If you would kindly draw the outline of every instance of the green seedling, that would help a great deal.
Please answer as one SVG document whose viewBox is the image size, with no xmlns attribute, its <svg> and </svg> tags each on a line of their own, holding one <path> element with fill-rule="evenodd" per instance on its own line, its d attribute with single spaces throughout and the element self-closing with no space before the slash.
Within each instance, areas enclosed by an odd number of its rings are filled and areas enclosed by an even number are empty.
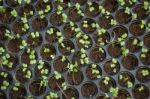
<svg viewBox="0 0 150 99">
<path fill-rule="evenodd" d="M 140 92 L 144 90 L 144 86 L 141 85 L 139 89 Z"/>
<path fill-rule="evenodd" d="M 115 19 L 111 19 L 111 25 L 117 25 L 117 21 Z"/>
<path fill-rule="evenodd" d="M 118 87 L 115 88 L 111 87 L 109 91 L 112 95 L 113 97 L 117 97 L 119 89 Z"/>
<path fill-rule="evenodd" d="M 24 40 L 22 40 L 22 44 L 18 47 L 21 49 L 25 49 L 23 48 L 27 47 L 27 42 Z"/>
<path fill-rule="evenodd" d="M 2 85 L 0 87 L 1 90 L 6 90 L 8 88 L 9 84 L 9 82 L 5 80 L 2 82 Z"/>
<path fill-rule="evenodd" d="M 4 77 L 4 78 L 8 77 L 8 73 L 4 72 L 0 72 L 0 76 Z"/>
<path fill-rule="evenodd" d="M 121 6 L 125 5 L 125 1 L 123 0 L 117 0 L 118 2 Z"/>
<path fill-rule="evenodd" d="M 80 51 L 81 55 L 81 59 L 80 60 L 81 64 L 88 64 L 89 63 L 89 59 L 87 55 L 86 54 L 85 48 L 84 50 L 82 47 Z"/>
<path fill-rule="evenodd" d="M 147 10 L 148 10 L 149 6 L 149 5 L 148 1 L 144 1 L 144 9 Z"/>
<path fill-rule="evenodd" d="M 68 66 L 67 67 L 69 72 L 78 72 L 78 66 L 76 61 L 75 64 L 68 64 Z"/>
<path fill-rule="evenodd" d="M 59 72 L 55 71 L 54 72 L 54 76 L 56 80 L 57 78 L 57 80 L 62 78 L 61 74 Z"/>
<path fill-rule="evenodd" d="M 107 75 L 104 79 L 104 81 L 103 81 L 105 85 L 108 85 L 108 83 L 110 80 L 110 79 Z"/>
<path fill-rule="evenodd" d="M 145 26 L 145 22 L 146 21 L 142 20 L 140 26 L 140 27 L 142 30 Z"/>
<path fill-rule="evenodd" d="M 34 38 L 39 37 L 40 36 L 39 32 L 31 32 L 31 37 Z"/>
<path fill-rule="evenodd" d="M 29 79 L 31 78 L 31 74 L 32 75 L 30 70 L 28 69 L 27 64 L 24 64 L 23 62 L 22 66 L 22 70 L 25 74 L 25 77 Z"/>
<path fill-rule="evenodd" d="M 46 99 L 58 99 L 58 94 L 54 92 L 49 92 L 47 96 L 46 94 Z"/>
<path fill-rule="evenodd" d="M 6 29 L 5 32 L 5 36 L 11 39 L 15 38 L 14 37 L 8 29 Z"/>
<path fill-rule="evenodd" d="M 62 90 L 66 90 L 67 88 L 67 83 L 65 82 L 63 82 L 61 86 Z"/>
<path fill-rule="evenodd" d="M 31 49 L 27 49 L 27 53 L 29 54 L 30 63 L 31 65 L 36 63 L 36 61 L 35 50 Z"/>
<path fill-rule="evenodd" d="M 130 8 L 128 7 L 125 8 L 125 13 L 130 14 L 131 12 L 130 13 Z"/>
<path fill-rule="evenodd" d="M 132 13 L 132 18 L 134 21 L 137 17 L 137 14 L 136 13 Z"/>
<path fill-rule="evenodd" d="M 129 88 L 133 87 L 133 83 L 129 81 L 127 83 L 128 88 Z"/>
<path fill-rule="evenodd" d="M 11 15 L 15 17 L 17 17 L 17 15 L 18 15 L 16 10 L 15 9 L 11 11 Z"/>
<path fill-rule="evenodd" d="M 13 87 L 13 91 L 18 91 L 18 87 L 20 86 L 20 83 L 15 83 L 15 85 Z"/>
<path fill-rule="evenodd" d="M 0 47 L 0 55 L 2 55 L 5 51 L 6 50 L 2 47 Z"/>
<path fill-rule="evenodd" d="M 2 65 L 9 67 L 7 68 L 12 68 L 13 66 L 13 61 L 12 63 L 9 59 L 12 57 L 10 55 L 6 53 L 6 54 L 2 56 Z"/>
<path fill-rule="evenodd" d="M 141 72 L 143 76 L 148 76 L 150 74 L 148 70 L 142 70 Z"/>
<path fill-rule="evenodd" d="M 127 47 L 123 47 L 121 48 L 123 56 L 127 56 L 129 53 L 129 49 L 125 48 Z"/>
<path fill-rule="evenodd" d="M 148 51 L 148 49 L 146 48 L 142 48 L 141 55 L 142 58 L 145 58 Z"/>
<path fill-rule="evenodd" d="M 99 70 L 97 70 L 96 65 L 96 64 L 92 64 L 92 74 L 96 76 L 94 77 L 100 78 L 101 77 L 100 74 Z"/>
<path fill-rule="evenodd" d="M 0 6 L 0 12 L 4 13 L 6 10 L 7 9 L 3 6 Z"/>
</svg>

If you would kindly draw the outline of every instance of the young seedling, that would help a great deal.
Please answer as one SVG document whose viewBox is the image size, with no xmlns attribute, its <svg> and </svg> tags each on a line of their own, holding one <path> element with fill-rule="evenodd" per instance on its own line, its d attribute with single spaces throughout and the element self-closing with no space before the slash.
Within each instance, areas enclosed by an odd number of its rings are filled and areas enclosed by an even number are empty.
<svg viewBox="0 0 150 99">
<path fill-rule="evenodd" d="M 127 49 L 127 48 L 123 46 L 121 49 L 122 51 L 123 56 L 127 56 L 129 53 L 129 49 Z"/>
<path fill-rule="evenodd" d="M 140 28 L 143 29 L 144 28 L 146 23 L 145 22 L 144 20 L 141 20 Z"/>
<path fill-rule="evenodd" d="M 31 65 L 36 63 L 36 61 L 35 50 L 31 49 L 30 50 L 28 47 L 27 52 L 29 55 L 30 63 Z"/>
<path fill-rule="evenodd" d="M 84 50 L 82 47 L 80 51 L 81 55 L 81 59 L 80 60 L 81 64 L 88 64 L 89 63 L 89 59 L 87 55 L 86 54 L 85 48 Z"/>
<path fill-rule="evenodd" d="M 54 92 L 49 92 L 49 93 L 46 97 L 46 99 L 58 99 L 58 94 Z"/>
<path fill-rule="evenodd" d="M 31 37 L 34 38 L 39 37 L 39 35 L 40 37 L 39 32 L 31 32 Z"/>
<path fill-rule="evenodd" d="M 25 77 L 29 79 L 31 78 L 31 74 L 32 75 L 30 70 L 28 69 L 27 64 L 24 64 L 23 62 L 22 66 L 22 70 L 25 74 Z"/>
<path fill-rule="evenodd" d="M 44 53 L 49 53 L 50 51 L 50 49 L 45 47 L 44 49 Z"/>
<path fill-rule="evenodd" d="M 6 54 L 2 56 L 2 65 L 4 65 L 8 67 L 8 68 L 12 68 L 13 66 L 13 62 L 9 61 L 10 57 L 11 58 L 9 54 L 7 52 Z"/>
<path fill-rule="evenodd" d="M 150 75 L 150 74 L 148 70 L 142 70 L 141 72 L 143 76 L 147 76 Z"/>
<path fill-rule="evenodd" d="M 99 8 L 100 12 L 103 14 L 110 15 L 110 12 L 106 11 L 104 7 L 100 5 Z"/>
<path fill-rule="evenodd" d="M 2 47 L 0 47 L 0 55 L 2 55 L 5 51 L 6 50 Z"/>
<path fill-rule="evenodd" d="M 92 73 L 96 78 L 100 78 L 100 76 L 101 78 L 100 73 L 98 69 L 97 71 L 96 64 L 92 64 Z"/>
<path fill-rule="evenodd" d="M 0 76 L 4 77 L 4 78 L 8 77 L 8 73 L 4 72 L 0 72 Z"/>
<path fill-rule="evenodd" d="M 46 75 L 47 77 L 48 71 L 49 73 L 48 69 L 47 69 L 42 68 L 44 67 L 44 62 L 41 60 L 40 59 L 37 66 L 41 73 L 43 79 L 44 78 L 45 78 Z"/>
<path fill-rule="evenodd" d="M 115 19 L 111 19 L 111 25 L 117 25 L 117 21 Z"/>
<path fill-rule="evenodd" d="M 126 7 L 125 9 L 125 13 L 127 13 L 129 15 L 131 12 L 129 7 Z"/>
<path fill-rule="evenodd" d="M 125 5 L 125 1 L 123 0 L 117 0 L 118 2 L 121 6 Z"/>
<path fill-rule="evenodd" d="M 23 48 L 27 47 L 27 42 L 24 40 L 22 40 L 22 44 L 18 47 L 21 49 L 25 49 Z"/>
<path fill-rule="evenodd" d="M 149 1 L 144 1 L 144 9 L 147 10 L 148 10 L 149 6 L 150 6 L 148 2 Z"/>
<path fill-rule="evenodd" d="M 84 14 L 82 10 L 80 9 L 81 7 L 79 3 L 76 3 L 75 6 L 78 11 L 78 13 L 80 16 L 84 16 Z"/>
<path fill-rule="evenodd" d="M 146 48 L 142 48 L 141 55 L 142 58 L 145 58 L 148 51 L 148 49 Z"/>
<path fill-rule="evenodd" d="M 139 89 L 138 89 L 140 92 L 144 90 L 144 86 L 141 85 Z"/>
<path fill-rule="evenodd" d="M 6 10 L 7 9 L 3 6 L 0 6 L 0 12 L 4 13 Z"/>
<path fill-rule="evenodd" d="M 55 71 L 54 72 L 54 76 L 56 80 L 63 78 L 62 77 L 62 76 L 59 72 Z"/>
<path fill-rule="evenodd" d="M 84 45 L 85 48 L 88 48 L 90 44 L 89 37 L 85 34 L 84 33 L 80 39 L 79 37 L 79 42 L 83 45 Z"/>
<path fill-rule="evenodd" d="M 83 23 L 83 27 L 86 28 L 88 27 L 88 23 L 87 25 L 88 22 L 84 20 Z"/>
<path fill-rule="evenodd" d="M 135 20 L 137 19 L 137 14 L 136 13 L 132 13 L 132 19 Z"/>
<path fill-rule="evenodd" d="M 140 41 L 139 43 L 138 39 L 134 38 L 133 42 L 131 43 L 134 45 L 143 46 L 144 42 L 143 44 L 143 41 Z"/>
<path fill-rule="evenodd" d="M 15 38 L 14 37 L 8 29 L 6 29 L 5 32 L 5 36 L 11 39 Z"/>
<path fill-rule="evenodd" d="M 11 15 L 15 17 L 17 17 L 17 11 L 15 9 L 11 11 Z"/>
<path fill-rule="evenodd" d="M 68 64 L 68 66 L 67 67 L 69 72 L 78 72 L 78 66 L 76 61 L 75 64 Z"/>
<path fill-rule="evenodd" d="M 108 85 L 108 83 L 110 80 L 110 79 L 107 75 L 105 78 L 104 76 L 104 81 L 103 81 L 105 85 Z"/>
<path fill-rule="evenodd" d="M 113 97 L 117 97 L 119 89 L 118 87 L 115 88 L 111 87 L 109 91 L 112 95 Z"/>
<path fill-rule="evenodd" d="M 15 83 L 14 87 L 13 85 L 13 91 L 18 91 L 18 87 L 20 86 L 20 83 L 16 82 L 18 83 Z"/>
<path fill-rule="evenodd" d="M 91 12 L 95 10 L 96 9 L 92 6 L 92 2 L 88 2 L 87 5 L 88 3 L 89 11 Z"/>
<path fill-rule="evenodd" d="M 5 80 L 2 82 L 2 85 L 0 87 L 1 90 L 6 90 L 8 88 L 9 84 L 9 82 Z"/>
<path fill-rule="evenodd" d="M 133 83 L 129 81 L 127 83 L 128 88 L 129 88 L 133 87 Z"/>
</svg>

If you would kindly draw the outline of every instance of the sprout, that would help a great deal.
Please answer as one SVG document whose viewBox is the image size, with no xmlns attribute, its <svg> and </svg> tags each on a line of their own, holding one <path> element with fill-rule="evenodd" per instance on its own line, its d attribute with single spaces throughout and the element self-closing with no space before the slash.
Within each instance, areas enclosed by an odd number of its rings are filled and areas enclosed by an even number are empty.
<svg viewBox="0 0 150 99">
<path fill-rule="evenodd" d="M 46 99 L 57 99 L 58 98 L 58 94 L 54 92 L 50 92 L 48 93 L 50 94 L 46 95 Z"/>
<path fill-rule="evenodd" d="M 132 13 L 132 19 L 136 20 L 135 19 L 137 18 L 137 14 L 136 13 Z"/>
<path fill-rule="evenodd" d="M 11 11 L 11 15 L 15 17 L 17 17 L 17 11 L 15 9 Z"/>
<path fill-rule="evenodd" d="M 62 62 L 66 61 L 66 57 L 63 55 L 61 60 Z"/>
<path fill-rule="evenodd" d="M 144 1 L 144 9 L 147 10 L 149 6 L 149 5 L 148 1 Z"/>
<path fill-rule="evenodd" d="M 8 74 L 4 72 L 1 72 L 0 75 L 1 76 L 5 78 L 8 77 Z"/>
<path fill-rule="evenodd" d="M 88 26 L 87 22 L 88 23 L 87 21 L 83 21 L 83 27 L 85 28 L 89 27 Z"/>
<path fill-rule="evenodd" d="M 13 63 L 9 60 L 11 58 L 9 54 L 4 54 L 6 55 L 2 56 L 2 65 L 4 65 L 8 67 L 8 68 L 12 68 L 13 67 Z"/>
<path fill-rule="evenodd" d="M 141 85 L 139 89 L 139 91 L 140 91 L 144 90 L 144 86 Z"/>
<path fill-rule="evenodd" d="M 125 13 L 130 14 L 130 8 L 128 7 L 125 8 Z"/>
<path fill-rule="evenodd" d="M 68 66 L 67 67 L 69 72 L 78 72 L 78 66 L 76 61 L 75 64 L 68 64 Z"/>
<path fill-rule="evenodd" d="M 141 72 L 143 76 L 148 76 L 150 74 L 148 70 L 142 70 Z"/>
<path fill-rule="evenodd" d="M 96 64 L 92 64 L 92 74 L 98 78 L 102 77 L 100 75 L 100 73 L 98 69 L 97 71 Z"/>
<path fill-rule="evenodd" d="M 61 78 L 62 77 L 60 73 L 56 71 L 54 71 L 54 76 L 57 80 Z"/>
<path fill-rule="evenodd" d="M 133 85 L 133 83 L 129 81 L 127 83 L 128 88 L 131 88 Z"/>
<path fill-rule="evenodd" d="M 28 68 L 26 63 L 25 65 L 23 62 L 22 66 L 22 70 L 25 74 L 25 77 L 29 79 L 31 78 L 31 72 Z"/>
<path fill-rule="evenodd" d="M 66 22 L 67 18 L 67 16 L 64 12 L 62 15 L 63 18 L 63 22 Z"/>
<path fill-rule="evenodd" d="M 44 3 L 46 3 L 50 0 L 44 0 Z"/>
<path fill-rule="evenodd" d="M 121 75 L 119 75 L 119 79 L 122 80 L 123 78 L 123 76 Z"/>
<path fill-rule="evenodd" d="M 140 25 L 141 29 L 143 29 L 145 25 L 145 21 L 143 20 L 142 20 Z"/>
<path fill-rule="evenodd" d="M 21 49 L 23 49 L 27 46 L 27 42 L 24 40 L 22 40 L 22 44 L 18 47 Z"/>
<path fill-rule="evenodd" d="M 45 11 L 46 13 L 50 11 L 51 9 L 50 5 L 47 5 Z"/>
<path fill-rule="evenodd" d="M 40 89 L 43 85 L 45 88 L 48 82 L 47 77 L 43 79 L 40 81 Z"/>
<path fill-rule="evenodd" d="M 146 57 L 146 52 L 147 54 L 148 50 L 147 48 L 142 48 L 142 50 L 141 57 L 144 58 Z"/>
<path fill-rule="evenodd" d="M 122 47 L 121 50 L 122 50 L 122 54 L 125 56 L 127 56 L 129 53 L 129 49 L 125 48 L 126 47 Z"/>
<path fill-rule="evenodd" d="M 75 6 L 78 11 L 80 8 L 80 4 L 78 3 L 76 3 Z"/>
<path fill-rule="evenodd" d="M 119 89 L 118 87 L 115 88 L 111 87 L 109 91 L 112 95 L 113 97 L 117 97 Z"/>
<path fill-rule="evenodd" d="M 49 53 L 50 51 L 50 49 L 48 48 L 44 48 L 44 53 Z"/>
<path fill-rule="evenodd" d="M 13 88 L 14 91 L 18 91 L 18 87 L 20 86 L 20 83 L 15 83 L 14 87 Z"/>
<path fill-rule="evenodd" d="M 67 83 L 65 82 L 63 82 L 61 86 L 63 90 L 66 90 L 67 88 Z"/>
<path fill-rule="evenodd" d="M 116 25 L 117 23 L 115 19 L 111 19 L 111 25 Z"/>
<path fill-rule="evenodd" d="M 133 45 L 137 45 L 138 41 L 136 38 L 133 40 Z"/>
<path fill-rule="evenodd" d="M 2 47 L 0 47 L 0 55 L 2 55 L 5 51 L 6 50 Z"/>
<path fill-rule="evenodd" d="M 103 81 L 105 85 L 108 85 L 108 81 L 111 79 L 107 76 L 103 79 L 105 80 Z"/>
<path fill-rule="evenodd" d="M 31 32 L 31 37 L 34 38 L 39 37 L 39 35 L 40 37 L 39 32 Z"/>
<path fill-rule="evenodd" d="M 89 10 L 91 12 L 95 10 L 95 8 L 94 7 L 90 7 Z"/>
<path fill-rule="evenodd" d="M 3 6 L 0 6 L 0 12 L 5 12 L 6 10 L 7 9 Z"/>
<path fill-rule="evenodd" d="M 125 5 L 125 4 L 124 0 L 117 0 L 121 6 Z"/>
<path fill-rule="evenodd" d="M 5 80 L 2 82 L 2 85 L 0 87 L 1 90 L 6 90 L 8 88 L 9 84 L 9 82 Z"/>
</svg>

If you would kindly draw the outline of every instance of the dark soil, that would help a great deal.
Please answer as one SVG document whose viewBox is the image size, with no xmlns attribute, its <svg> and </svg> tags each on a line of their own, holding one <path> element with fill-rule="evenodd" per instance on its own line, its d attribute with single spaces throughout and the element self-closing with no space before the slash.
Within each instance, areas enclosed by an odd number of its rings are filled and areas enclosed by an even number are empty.
<svg viewBox="0 0 150 99">
<path fill-rule="evenodd" d="M 105 62 L 103 68 L 104 66 L 104 70 L 107 74 L 112 75 L 114 75 L 118 73 L 120 70 L 120 65 L 118 61 L 117 62 L 115 65 L 116 66 L 110 66 L 113 64 L 112 60 L 109 60 Z"/>
<path fill-rule="evenodd" d="M 106 56 L 105 50 L 102 48 L 97 47 L 93 48 L 90 52 L 90 59 L 94 62 L 96 63 L 101 62 L 105 60 Z"/>
<path fill-rule="evenodd" d="M 122 72 L 120 72 L 118 76 L 118 82 L 120 86 L 129 88 L 133 86 L 135 81 L 134 77 L 130 72 L 124 71 Z M 132 83 L 132 85 L 131 86 L 128 84 Z"/>
<path fill-rule="evenodd" d="M 127 90 L 123 89 L 119 89 L 117 97 L 114 97 L 114 99 L 124 99 L 131 98 L 131 96 L 129 92 Z"/>
<path fill-rule="evenodd" d="M 58 32 L 60 32 L 58 28 L 54 27 L 47 28 L 50 30 L 52 29 L 53 31 L 52 35 L 50 32 L 50 35 L 47 31 L 45 34 L 45 38 L 48 42 L 53 43 L 57 41 L 58 40 L 57 33 Z"/>
<path fill-rule="evenodd" d="M 112 27 L 111 22 L 112 19 L 114 19 L 113 16 L 109 15 L 105 16 L 107 15 L 101 15 L 103 16 L 99 17 L 99 23 L 100 27 L 107 29 L 111 28 Z"/>
<path fill-rule="evenodd" d="M 118 38 L 120 38 L 125 34 L 129 35 L 128 34 L 128 32 L 127 28 L 122 25 L 117 25 L 116 27 L 112 29 L 112 34 L 115 39 L 118 40 Z"/>
<path fill-rule="evenodd" d="M 46 90 L 46 87 L 44 86 L 40 86 L 40 84 L 41 80 L 35 80 L 31 82 L 29 86 L 29 91 L 30 91 L 32 95 L 39 96 L 43 94 Z"/>
<path fill-rule="evenodd" d="M 49 78 L 49 80 L 48 84 L 51 89 L 57 91 L 61 89 L 61 87 L 60 87 L 64 81 L 65 81 L 63 77 L 59 79 L 57 79 L 53 76 Z"/>
<path fill-rule="evenodd" d="M 120 56 L 121 54 L 121 45 L 117 42 L 111 42 L 111 43 L 108 47 L 108 49 L 107 49 L 110 56 L 116 58 Z"/>
<path fill-rule="evenodd" d="M 71 50 L 74 50 L 74 44 L 71 40 L 67 39 L 65 39 L 61 42 L 63 43 L 59 43 L 58 48 L 60 52 L 64 55 L 70 55 L 71 54 Z"/>
<path fill-rule="evenodd" d="M 82 72 L 80 71 L 76 72 L 68 72 L 67 75 L 67 79 L 69 84 L 74 85 L 78 85 L 83 81 L 84 77 Z"/>
<path fill-rule="evenodd" d="M 140 36 L 144 34 L 145 30 L 145 25 L 142 29 L 141 27 L 140 23 L 141 25 L 141 21 L 137 20 L 139 21 L 134 21 L 130 24 L 129 28 L 129 32 L 130 31 L 132 35 L 136 36 Z"/>
<path fill-rule="evenodd" d="M 40 54 L 43 60 L 52 60 L 52 56 L 50 55 L 54 55 L 54 58 L 56 54 L 56 50 L 54 46 L 50 44 L 46 44 L 42 45 L 42 46 L 40 50 Z M 49 49 L 49 51 L 48 52 L 44 52 L 45 48 Z"/>
<path fill-rule="evenodd" d="M 150 68 L 145 66 L 140 66 L 136 71 L 136 77 L 139 81 L 144 83 L 150 81 Z M 146 71 L 146 75 L 145 73 Z M 143 72 L 144 72 L 144 73 L 143 74 Z M 147 74 L 147 72 L 148 72 L 148 73 Z"/>
<path fill-rule="evenodd" d="M 7 28 L 9 27 L 4 26 L 6 25 L 0 24 L 0 41 L 4 41 L 8 39 L 7 35 L 6 37 L 5 34 L 6 30 L 8 29 L 9 32 L 11 30 Z"/>
<path fill-rule="evenodd" d="M 126 42 L 126 46 L 128 50 L 129 49 L 130 52 L 135 53 L 133 52 L 138 52 L 142 47 L 140 44 L 141 40 L 139 38 L 133 37 L 129 37 Z M 133 42 L 135 42 L 136 40 L 137 44 Z"/>
<path fill-rule="evenodd" d="M 19 9 L 19 13 L 18 13 L 21 17 L 26 16 L 27 18 L 31 18 L 34 14 L 35 13 L 35 9 L 34 9 L 33 5 L 29 4 L 25 4 L 25 5 L 20 7 Z M 29 13 L 33 13 L 33 15 L 31 14 Z"/>
<path fill-rule="evenodd" d="M 36 31 L 40 31 L 44 30 L 47 26 L 48 24 L 48 20 L 45 18 L 41 18 L 38 16 L 36 17 L 32 20 L 32 28 Z"/>
<path fill-rule="evenodd" d="M 98 90 L 95 84 L 96 83 L 90 82 L 85 82 L 81 87 L 81 93 L 83 96 L 83 97 L 87 98 L 91 98 L 95 95 L 97 94 Z"/>
<path fill-rule="evenodd" d="M 30 35 L 28 35 L 27 40 L 27 44 L 30 48 L 34 48 L 40 46 L 41 45 L 43 40 L 41 35 L 38 36 L 40 37 L 36 37 L 34 38 Z"/>
<path fill-rule="evenodd" d="M 73 96 L 75 99 L 79 99 L 79 95 L 78 90 L 72 87 L 68 87 L 64 92 L 62 95 L 62 99 L 71 99 Z"/>
<path fill-rule="evenodd" d="M 137 4 L 139 5 L 135 5 L 137 6 L 133 9 L 134 13 L 138 14 L 137 15 L 137 19 L 141 19 L 139 20 L 144 19 L 148 16 L 148 10 L 145 10 L 142 4 Z"/>
<path fill-rule="evenodd" d="M 95 64 L 96 66 L 96 68 L 94 69 L 92 67 L 93 64 L 90 64 L 86 69 L 86 76 L 91 80 L 99 79 L 98 78 L 98 74 L 101 78 L 102 72 L 102 71 L 99 65 Z M 93 69 L 94 70 L 96 70 L 100 73 L 97 74 L 93 73 Z"/>
<path fill-rule="evenodd" d="M 17 92 L 16 90 L 13 90 L 13 86 L 10 90 L 9 97 L 11 97 L 11 99 L 25 99 L 25 97 L 27 94 L 25 87 L 22 85 L 17 87 L 18 88 Z"/>
<path fill-rule="evenodd" d="M 115 0 L 104 0 L 102 4 L 106 11 L 113 12 L 116 10 L 117 10 L 118 6 L 118 2 Z"/>
<path fill-rule="evenodd" d="M 136 56 L 132 54 L 128 54 L 128 55 L 123 57 L 122 60 L 122 64 L 126 69 L 131 70 L 135 69 L 138 65 L 138 60 Z"/>
<path fill-rule="evenodd" d="M 68 13 L 68 17 L 71 21 L 76 22 L 77 22 L 81 20 L 83 16 L 78 13 L 78 11 L 80 11 L 83 13 L 83 11 L 81 9 L 79 10 L 74 6 L 70 8 L 69 7 Z"/>
<path fill-rule="evenodd" d="M 63 59 L 62 61 L 63 56 L 60 56 L 56 58 L 53 63 L 53 67 L 56 71 L 61 72 L 63 72 L 67 70 L 67 67 L 70 62 L 69 61 L 66 56 L 64 61 Z"/>
<path fill-rule="evenodd" d="M 144 36 L 144 40 L 142 41 L 144 41 L 144 45 L 150 48 L 150 33 L 148 33 L 148 34 Z"/>
<path fill-rule="evenodd" d="M 108 90 L 112 87 L 116 87 L 116 83 L 114 79 L 112 77 L 108 76 L 104 76 L 104 77 L 100 79 L 99 86 L 102 91 L 106 93 L 110 91 Z M 108 83 L 103 83 L 106 81 Z M 108 77 L 108 81 L 107 79 Z"/>
<path fill-rule="evenodd" d="M 115 18 L 116 16 L 116 21 L 120 23 L 121 24 L 126 24 L 131 21 L 132 17 L 132 15 L 130 14 L 125 13 L 125 9 L 119 9 L 116 13 Z"/>
<path fill-rule="evenodd" d="M 18 34 L 22 36 L 23 35 L 27 34 L 29 30 L 28 28 L 26 31 L 22 30 L 23 27 L 24 29 L 24 23 L 20 20 L 18 20 L 14 22 L 12 26 L 12 30 L 14 34 Z M 28 24 L 28 23 L 27 22 L 27 24 Z"/>
<path fill-rule="evenodd" d="M 85 12 L 85 16 L 86 15 L 89 17 L 94 17 L 98 16 L 100 12 L 99 9 L 99 5 L 95 2 L 90 2 L 93 4 L 90 5 L 86 4 L 84 14 Z M 92 6 L 94 10 L 90 11 L 90 9 Z"/>
<path fill-rule="evenodd" d="M 148 50 L 148 51 L 145 55 L 147 56 L 145 57 L 141 57 L 141 55 L 139 56 L 141 61 L 144 65 L 150 65 L 150 50 Z"/>
<path fill-rule="evenodd" d="M 55 12 L 53 13 L 52 13 L 49 19 L 52 25 L 55 26 L 59 26 L 63 24 L 63 19 L 62 14 L 58 14 Z"/>
<path fill-rule="evenodd" d="M 9 41 L 7 45 L 8 50 L 13 53 L 18 53 L 20 50 L 20 46 L 22 42 L 22 40 L 17 38 L 14 38 L 10 40 Z M 14 46 L 15 46 L 15 47 L 14 48 Z"/>
<path fill-rule="evenodd" d="M 141 98 L 145 99 L 148 99 L 149 95 L 150 96 L 148 87 L 142 84 L 136 84 L 132 90 L 133 97 L 136 99 L 143 99 Z M 143 88 L 142 89 L 142 87 L 143 87 Z"/>
<path fill-rule="evenodd" d="M 97 33 L 99 32 L 95 32 L 93 35 L 93 38 L 96 44 L 99 46 L 107 45 L 109 43 L 110 39 L 110 34 L 107 32 L 100 34 Z"/>
<path fill-rule="evenodd" d="M 0 13 L 0 18 L 1 16 L 0 21 L 0 22 L 5 23 L 12 23 L 13 20 L 14 22 L 15 18 L 15 17 L 11 15 L 11 13 L 12 9 L 7 7 L 5 7 L 5 11 Z"/>
<path fill-rule="evenodd" d="M 82 5 L 83 5 L 88 1 L 86 0 L 71 0 L 73 4 L 74 2 L 74 4 L 78 3 Z"/>
<path fill-rule="evenodd" d="M 64 35 L 66 39 L 74 38 L 76 33 L 75 30 L 75 28 L 79 27 L 75 24 L 73 25 L 75 26 L 72 26 L 68 23 L 66 23 L 63 28 Z"/>
<path fill-rule="evenodd" d="M 81 30 L 85 33 L 89 33 L 87 34 L 94 32 L 96 29 L 96 27 L 91 27 L 93 26 L 91 25 L 96 23 L 95 20 L 94 20 L 90 18 L 85 18 L 87 19 L 83 19 L 80 26 L 81 26 Z M 84 27 L 84 24 L 88 25 L 86 26 L 88 27 Z M 83 23 L 86 22 L 88 23 Z"/>
</svg>

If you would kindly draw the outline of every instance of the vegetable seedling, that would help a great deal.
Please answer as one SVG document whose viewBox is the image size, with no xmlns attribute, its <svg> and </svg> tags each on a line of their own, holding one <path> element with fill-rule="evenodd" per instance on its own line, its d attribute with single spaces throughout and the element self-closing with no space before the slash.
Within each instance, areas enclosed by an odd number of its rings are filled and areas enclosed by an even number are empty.
<svg viewBox="0 0 150 99">
<path fill-rule="evenodd" d="M 108 85 L 108 83 L 110 80 L 110 79 L 107 75 L 105 78 L 104 76 L 104 81 L 103 81 L 105 85 Z"/>
<path fill-rule="evenodd" d="M 11 11 L 11 15 L 15 17 L 17 17 L 17 11 L 15 9 Z"/>
<path fill-rule="evenodd" d="M 142 70 L 141 72 L 143 76 L 148 76 L 150 74 L 148 70 Z"/>
<path fill-rule="evenodd" d="M 49 92 L 47 96 L 46 94 L 46 99 L 58 99 L 58 94 L 54 92 Z"/>
<path fill-rule="evenodd" d="M 62 77 L 62 76 L 59 72 L 55 71 L 54 72 L 54 76 L 56 80 L 63 78 Z"/>
<path fill-rule="evenodd" d="M 142 58 L 145 58 L 148 51 L 148 49 L 146 48 L 142 48 L 141 55 Z"/>
<path fill-rule="evenodd" d="M 111 87 L 109 91 L 112 95 L 113 97 L 117 97 L 119 89 L 118 87 L 115 88 Z"/>
</svg>

